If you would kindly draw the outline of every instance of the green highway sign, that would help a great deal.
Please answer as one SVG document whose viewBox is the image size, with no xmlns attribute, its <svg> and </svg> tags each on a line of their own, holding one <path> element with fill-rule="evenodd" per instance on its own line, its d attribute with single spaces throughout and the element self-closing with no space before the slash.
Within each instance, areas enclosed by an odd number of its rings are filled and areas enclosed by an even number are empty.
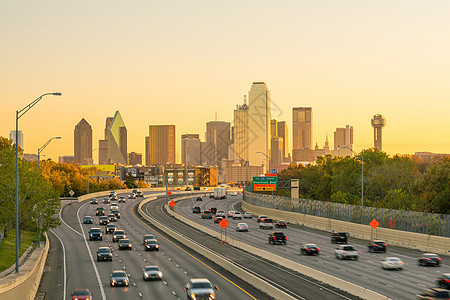
<svg viewBox="0 0 450 300">
<path fill-rule="evenodd" d="M 277 184 L 277 177 L 275 176 L 265 177 L 261 177 L 257 176 L 259 177 L 253 177 L 253 184 Z"/>
</svg>

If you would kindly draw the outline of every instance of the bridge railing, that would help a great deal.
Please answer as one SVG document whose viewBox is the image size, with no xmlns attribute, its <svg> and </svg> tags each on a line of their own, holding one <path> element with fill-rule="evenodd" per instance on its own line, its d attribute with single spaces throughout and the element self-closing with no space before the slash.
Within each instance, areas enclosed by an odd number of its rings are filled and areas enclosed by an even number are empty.
<svg viewBox="0 0 450 300">
<path fill-rule="evenodd" d="M 302 199 L 295 199 L 287 197 L 260 194 L 244 191 L 244 197 L 245 201 L 251 204 L 264 207 L 293 212 L 349 222 L 368 225 L 374 218 L 380 223 L 380 227 L 412 232 L 446 237 L 450 237 L 450 215 L 398 210 L 372 207 L 364 207 L 353 205 L 316 200 Z"/>
</svg>

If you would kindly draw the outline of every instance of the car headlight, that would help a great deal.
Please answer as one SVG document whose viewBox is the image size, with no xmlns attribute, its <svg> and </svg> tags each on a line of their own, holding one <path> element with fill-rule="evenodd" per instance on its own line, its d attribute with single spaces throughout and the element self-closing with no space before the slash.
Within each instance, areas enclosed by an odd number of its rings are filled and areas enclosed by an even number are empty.
<svg viewBox="0 0 450 300">
<path fill-rule="evenodd" d="M 191 298 L 194 300 L 196 300 L 196 295 L 193 293 L 191 293 Z"/>
<path fill-rule="evenodd" d="M 112 282 L 115 283 L 117 281 L 114 279 L 112 279 Z"/>
<path fill-rule="evenodd" d="M 162 275 L 163 275 L 161 271 L 156 274 L 160 277 L 162 277 Z"/>
<path fill-rule="evenodd" d="M 144 273 L 144 276 L 147 277 L 149 276 L 148 273 Z"/>
<path fill-rule="evenodd" d="M 159 248 L 159 245 L 154 246 L 157 248 Z"/>
<path fill-rule="evenodd" d="M 215 299 L 215 295 L 212 293 L 210 293 L 209 299 Z"/>
<path fill-rule="evenodd" d="M 127 245 L 130 247 L 132 247 L 132 244 Z"/>
</svg>

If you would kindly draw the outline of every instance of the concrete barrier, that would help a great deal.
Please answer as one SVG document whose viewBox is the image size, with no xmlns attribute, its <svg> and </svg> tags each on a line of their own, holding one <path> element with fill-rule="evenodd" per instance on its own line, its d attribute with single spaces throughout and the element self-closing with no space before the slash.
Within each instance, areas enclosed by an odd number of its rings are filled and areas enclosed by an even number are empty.
<svg viewBox="0 0 450 300">
<path fill-rule="evenodd" d="M 443 255 L 449 255 L 450 243 L 450 238 L 416 233 L 379 227 L 374 230 L 368 225 L 359 224 L 309 215 L 298 213 L 280 210 L 253 205 L 243 201 L 242 208 L 245 211 L 250 211 L 256 215 L 266 215 L 272 218 L 287 221 L 291 223 L 330 232 L 337 231 L 348 232 L 353 237 L 366 240 L 375 239 L 380 239 L 385 241 L 392 246 L 398 246 L 428 252 L 437 253 Z"/>
<path fill-rule="evenodd" d="M 142 209 L 142 205 L 157 198 L 155 198 L 150 198 L 143 201 L 139 204 L 138 211 L 141 216 L 149 222 L 188 247 L 219 265 L 236 276 L 244 280 L 256 288 L 277 299 L 295 299 L 295 298 L 276 288 L 265 281 L 241 268 L 225 258 L 209 250 L 196 242 L 181 235 L 155 220 L 146 214 Z M 181 197 L 184 199 L 188 199 L 191 197 Z M 195 227 L 199 228 L 197 223 Z"/>
<path fill-rule="evenodd" d="M 38 290 L 39 286 L 49 249 L 49 240 L 47 234 L 45 233 L 46 240 L 44 245 L 39 248 L 36 248 L 24 264 L 20 266 L 19 273 L 13 273 L 5 277 L 0 279 L 0 299 L 16 299 L 33 300 Z"/>
</svg>

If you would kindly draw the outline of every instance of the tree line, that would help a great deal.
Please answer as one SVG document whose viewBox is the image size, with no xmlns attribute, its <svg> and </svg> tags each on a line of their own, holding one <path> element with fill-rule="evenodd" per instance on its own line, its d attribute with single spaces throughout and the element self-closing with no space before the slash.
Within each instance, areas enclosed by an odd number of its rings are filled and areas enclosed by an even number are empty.
<svg viewBox="0 0 450 300">
<path fill-rule="evenodd" d="M 334 157 L 330 155 L 319 157 L 315 164 L 306 166 L 300 165 L 292 165 L 279 173 L 278 178 L 279 182 L 299 179 L 299 198 L 311 199 L 356 205 L 361 205 L 361 186 L 364 186 L 364 206 L 428 212 L 446 214 L 450 213 L 450 159 L 446 158 L 431 162 L 425 162 L 414 156 L 404 155 L 395 155 L 391 157 L 375 148 L 365 150 L 359 153 L 354 157 Z M 290 189 L 279 189 L 276 194 L 284 196 L 290 196 Z"/>
</svg>

